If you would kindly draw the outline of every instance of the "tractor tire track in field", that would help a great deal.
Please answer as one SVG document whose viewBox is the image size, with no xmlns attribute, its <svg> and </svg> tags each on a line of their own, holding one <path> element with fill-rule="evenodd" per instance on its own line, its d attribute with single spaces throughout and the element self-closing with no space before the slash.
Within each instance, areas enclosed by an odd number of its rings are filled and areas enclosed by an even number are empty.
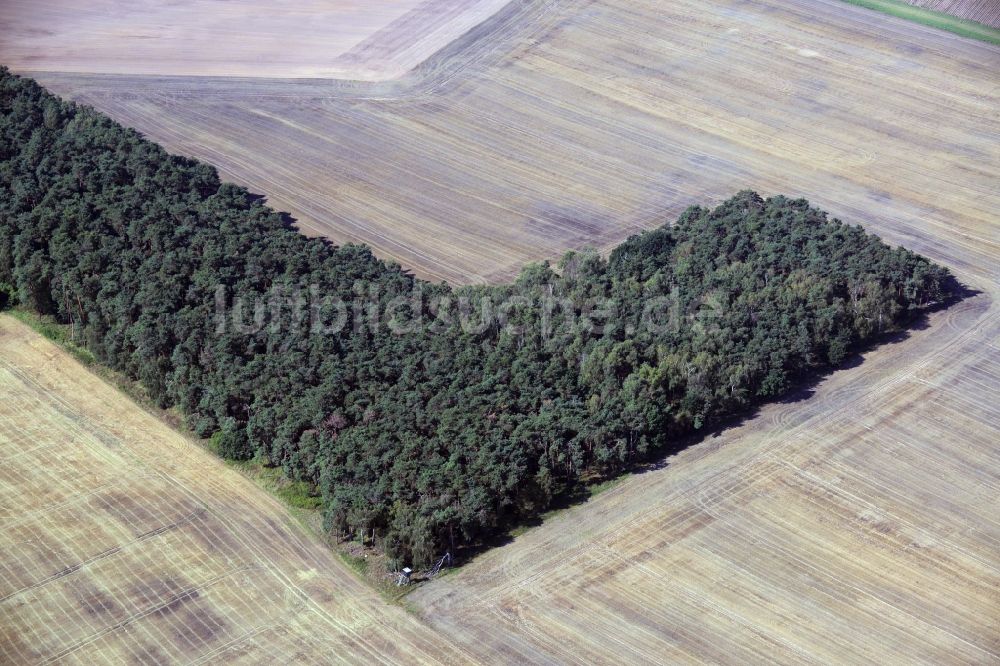
<svg viewBox="0 0 1000 666">
<path fill-rule="evenodd" d="M 159 518 L 194 502 L 208 507 L 205 521 L 170 547 L 200 554 L 216 529 L 226 544 L 204 581 L 245 560 L 261 566 L 254 598 L 209 599 L 204 604 L 239 629 L 183 646 L 149 616 L 130 623 L 175 658 L 190 661 L 297 654 L 304 662 L 335 654 L 371 661 L 582 663 L 916 661 L 980 663 L 1000 660 L 1000 456 L 1000 221 L 999 49 L 831 0 L 678 0 L 517 0 L 397 80 L 377 82 L 37 73 L 44 86 L 94 106 L 177 152 L 202 158 L 296 217 L 303 233 L 362 243 L 426 277 L 462 283 L 509 280 L 523 264 L 589 244 L 605 251 L 632 233 L 670 221 L 690 204 L 710 205 L 745 187 L 797 196 L 950 267 L 976 294 L 928 318 L 927 325 L 862 356 L 864 361 L 699 443 L 413 593 L 409 599 L 424 621 L 389 609 L 307 538 L 280 525 L 277 506 L 206 463 L 204 452 L 170 439 L 174 459 L 148 481 L 174 499 L 156 504 Z M 84 477 L 63 480 L 30 465 L 37 456 L 66 449 L 63 441 L 24 448 L 40 431 L 29 421 L 46 408 L 27 399 L 0 413 L 2 482 L 36 493 L 52 489 L 10 534 L 28 525 L 53 553 L 67 551 L 76 535 L 51 535 L 44 519 L 105 491 L 104 467 L 132 474 L 148 468 L 150 423 L 109 413 L 80 390 L 87 380 L 27 357 L 0 337 L 0 350 L 24 376 L 47 378 L 20 391 L 47 399 L 51 430 L 88 443 Z M 37 644 L 0 640 L 0 656 L 34 663 L 62 653 L 98 621 L 84 618 L 63 635 L 41 634 L 25 619 L 20 626 Z M 73 658 L 133 654 L 120 630 L 73 651 Z M 86 618 L 55 582 L 23 615 L 38 618 L 53 607 Z M 149 521 L 133 511 L 101 543 L 124 539 Z M 413 16 L 388 29 L 387 51 L 407 50 L 399 32 Z M 376 41 L 361 44 L 348 59 L 358 65 L 382 48 Z M 31 576 L 22 562 L 8 562 L 11 581 Z M 60 353 L 32 342 L 49 362 Z M 271 613 L 274 598 L 292 601 Z M 15 616 L 0 602 L 0 619 Z"/>
<path fill-rule="evenodd" d="M 128 661 L 156 654 L 161 661 L 214 661 L 294 652 L 301 645 L 310 645 L 315 661 L 328 654 L 341 654 L 348 663 L 464 663 L 470 659 L 432 634 L 401 609 L 387 605 L 324 546 L 298 527 L 273 498 L 153 417 L 36 334 L 7 316 L 0 321 L 0 456 L 15 461 L 3 483 L 26 488 L 37 487 L 36 478 L 52 489 L 54 501 L 22 515 L 0 533 L 0 661 L 23 663 Z M 46 449 L 75 457 L 73 466 L 47 466 L 11 457 L 23 431 L 29 430 L 52 438 Z M 42 560 L 50 562 L 57 572 L 39 578 Z M 54 612 L 62 619 L 56 624 L 42 619 Z M 55 519 L 71 510 L 75 520 Z"/>
</svg>

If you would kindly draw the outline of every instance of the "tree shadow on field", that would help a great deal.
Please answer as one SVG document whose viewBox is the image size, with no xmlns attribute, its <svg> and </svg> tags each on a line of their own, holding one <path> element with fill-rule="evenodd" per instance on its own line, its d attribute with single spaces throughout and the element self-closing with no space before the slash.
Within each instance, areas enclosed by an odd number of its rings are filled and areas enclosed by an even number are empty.
<svg viewBox="0 0 1000 666">
<path fill-rule="evenodd" d="M 914 332 L 930 329 L 930 315 L 950 308 L 962 301 L 980 295 L 980 291 L 972 289 L 952 278 L 947 288 L 951 295 L 944 300 L 918 311 L 905 324 L 903 329 L 885 333 L 855 347 L 839 365 L 814 370 L 810 373 L 791 378 L 792 386 L 780 396 L 760 400 L 740 413 L 708 424 L 699 431 L 680 437 L 675 444 L 650 452 L 645 460 L 639 461 L 632 473 L 641 474 L 656 471 L 667 467 L 674 456 L 692 446 L 707 440 L 717 438 L 727 431 L 738 428 L 759 415 L 762 408 L 771 404 L 782 404 L 789 405 L 806 401 L 815 395 L 817 387 L 836 372 L 861 366 L 866 355 L 874 350 L 888 348 L 908 340 Z"/>
<path fill-rule="evenodd" d="M 837 371 L 859 367 L 867 354 L 875 350 L 899 344 L 910 338 L 913 332 L 925 330 L 930 327 L 930 314 L 951 308 L 958 303 L 981 294 L 954 280 L 948 288 L 951 297 L 915 313 L 902 330 L 886 333 L 854 348 L 846 359 L 837 366 L 814 370 L 792 379 L 792 387 L 782 395 L 769 399 L 762 399 L 741 413 L 709 423 L 699 430 L 677 437 L 667 446 L 648 452 L 620 474 L 593 480 L 593 483 L 605 483 L 626 474 L 640 475 L 655 472 L 667 468 L 679 453 L 697 444 L 721 437 L 727 431 L 738 428 L 759 415 L 762 408 L 775 403 L 789 405 L 806 401 L 815 395 L 818 386 Z M 545 513 L 504 526 L 509 530 L 476 544 L 455 551 L 457 563 L 462 563 L 487 550 L 512 543 L 520 533 L 540 525 L 556 513 L 584 503 L 594 495 L 589 484 L 581 483 L 554 499 Z"/>
<path fill-rule="evenodd" d="M 298 222 L 297 218 L 293 217 L 288 211 L 280 211 L 272 207 L 271 210 L 278 215 L 284 228 L 301 233 L 295 226 Z M 246 201 L 251 204 L 259 204 L 263 206 L 268 206 L 268 199 L 266 195 L 246 191 Z M 319 237 L 316 239 L 329 245 L 334 245 L 326 237 Z"/>
<path fill-rule="evenodd" d="M 594 495 L 587 484 L 579 484 L 555 497 L 544 513 L 533 515 L 529 517 L 506 522 L 501 529 L 477 542 L 457 546 L 453 553 L 456 566 L 464 565 L 479 555 L 498 547 L 513 543 L 522 534 L 533 528 L 539 527 L 559 513 L 570 508 L 583 504 Z M 619 475 L 605 480 L 609 481 L 623 476 Z"/>
<path fill-rule="evenodd" d="M 574 485 L 552 499 L 544 512 L 526 518 L 508 519 L 500 523 L 492 533 L 465 545 L 455 545 L 451 552 L 457 565 L 465 563 L 487 550 L 512 543 L 522 532 L 540 525 L 560 512 L 582 504 L 595 495 L 595 487 L 615 480 L 627 474 L 642 475 L 667 468 L 678 454 L 695 445 L 720 437 L 727 431 L 738 428 L 757 417 L 764 406 L 775 403 L 789 405 L 806 401 L 814 396 L 818 386 L 837 371 L 859 367 L 863 363 L 865 355 L 876 349 L 897 345 L 909 339 L 913 332 L 930 328 L 930 315 L 950 308 L 960 302 L 981 294 L 951 278 L 951 283 L 946 288 L 950 296 L 946 299 L 914 313 L 910 319 L 902 324 L 905 328 L 878 336 L 852 349 L 848 356 L 837 366 L 815 369 L 790 378 L 791 387 L 781 395 L 757 400 L 740 413 L 709 422 L 696 431 L 675 436 L 667 445 L 648 452 L 634 460 L 620 473 L 594 477 Z M 297 219 L 287 212 L 275 211 L 284 227 L 296 233 L 301 233 L 296 227 Z M 248 203 L 266 204 L 267 196 L 246 191 Z M 331 248 L 338 247 L 334 242 L 324 236 L 313 238 Z M 400 271 L 410 274 L 405 268 L 399 267 Z"/>
</svg>

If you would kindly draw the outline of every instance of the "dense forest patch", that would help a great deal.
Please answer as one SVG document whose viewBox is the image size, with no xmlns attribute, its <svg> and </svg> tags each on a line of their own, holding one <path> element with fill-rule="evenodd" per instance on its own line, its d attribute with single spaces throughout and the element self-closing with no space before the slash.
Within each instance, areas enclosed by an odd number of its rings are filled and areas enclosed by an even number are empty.
<svg viewBox="0 0 1000 666">
<path fill-rule="evenodd" d="M 784 393 L 804 378 L 839 364 L 859 345 L 906 326 L 917 311 L 946 299 L 955 287 L 946 269 L 810 207 L 807 201 L 743 192 L 714 209 L 689 208 L 676 223 L 630 238 L 605 259 L 592 252 L 567 253 L 558 266 L 528 265 L 513 284 L 457 288 L 423 282 L 358 246 L 337 247 L 299 234 L 246 190 L 220 181 L 213 167 L 173 155 L 89 108 L 66 103 L 4 69 L 0 73 L 0 299 L 13 300 L 72 325 L 73 335 L 101 362 L 140 381 L 157 404 L 179 406 L 193 429 L 231 458 L 261 457 L 320 490 L 328 527 L 339 534 L 370 535 L 397 560 L 425 564 L 445 549 L 483 541 L 512 524 L 536 516 L 587 478 L 612 476 L 699 429 Z"/>
</svg>

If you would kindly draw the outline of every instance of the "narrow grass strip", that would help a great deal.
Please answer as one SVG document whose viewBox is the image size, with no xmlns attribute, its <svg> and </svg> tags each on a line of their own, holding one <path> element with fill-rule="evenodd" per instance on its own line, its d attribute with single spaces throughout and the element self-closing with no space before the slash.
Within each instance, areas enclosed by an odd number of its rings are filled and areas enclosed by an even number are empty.
<svg viewBox="0 0 1000 666">
<path fill-rule="evenodd" d="M 911 5 L 901 0 L 843 0 L 849 3 L 922 24 L 995 45 L 1000 45 L 1000 30 L 991 27 L 977 22 L 958 18 L 948 14 Z"/>
</svg>

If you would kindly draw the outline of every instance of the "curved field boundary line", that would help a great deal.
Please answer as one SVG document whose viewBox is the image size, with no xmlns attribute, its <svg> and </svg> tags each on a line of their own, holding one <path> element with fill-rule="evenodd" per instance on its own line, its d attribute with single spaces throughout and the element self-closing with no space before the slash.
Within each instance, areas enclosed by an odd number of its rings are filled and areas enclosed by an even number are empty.
<svg viewBox="0 0 1000 666">
<path fill-rule="evenodd" d="M 415 102 L 441 93 L 450 84 L 458 85 L 463 77 L 489 68 L 517 55 L 515 51 L 544 38 L 545 33 L 557 27 L 570 7 L 582 9 L 598 0 L 583 0 L 583 4 L 569 0 L 511 0 L 502 9 L 434 53 L 399 78 L 382 81 L 368 81 L 329 77 L 309 78 L 167 75 L 149 75 L 65 72 L 18 67 L 17 72 L 26 76 L 64 77 L 87 82 L 88 91 L 98 94 L 104 91 L 118 95 L 124 88 L 137 98 L 152 94 L 172 99 L 244 99 L 248 98 L 301 100 L 316 99 L 400 100 Z"/>
</svg>

